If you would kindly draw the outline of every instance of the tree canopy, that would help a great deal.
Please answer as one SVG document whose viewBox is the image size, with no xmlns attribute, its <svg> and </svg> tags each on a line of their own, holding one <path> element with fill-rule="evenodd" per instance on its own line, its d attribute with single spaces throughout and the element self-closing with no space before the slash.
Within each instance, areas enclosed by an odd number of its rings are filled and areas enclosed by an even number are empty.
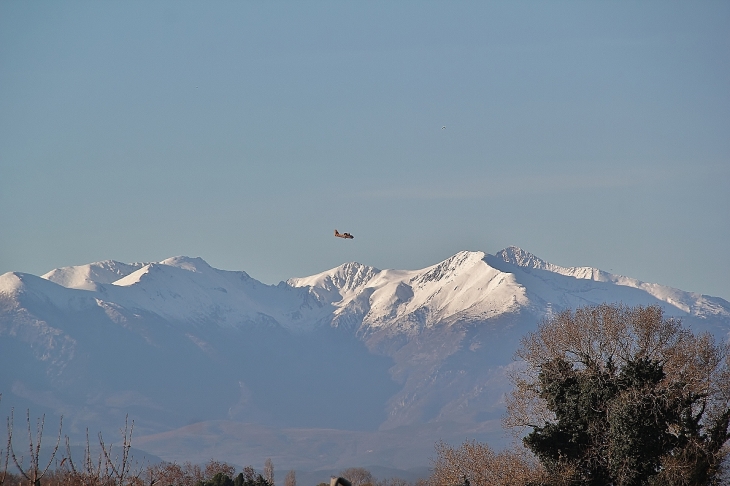
<svg viewBox="0 0 730 486">
<path fill-rule="evenodd" d="M 681 326 L 680 320 L 665 318 L 659 306 L 637 307 L 603 304 L 560 313 L 545 319 L 536 330 L 523 338 L 518 354 L 525 364 L 513 376 L 515 387 L 509 399 L 506 425 L 530 432 L 523 439 L 525 446 L 535 453 L 552 477 L 586 485 L 713 484 L 719 481 L 722 462 L 727 454 L 728 426 L 730 419 L 730 373 L 728 345 L 717 344 L 710 334 L 695 335 Z"/>
</svg>

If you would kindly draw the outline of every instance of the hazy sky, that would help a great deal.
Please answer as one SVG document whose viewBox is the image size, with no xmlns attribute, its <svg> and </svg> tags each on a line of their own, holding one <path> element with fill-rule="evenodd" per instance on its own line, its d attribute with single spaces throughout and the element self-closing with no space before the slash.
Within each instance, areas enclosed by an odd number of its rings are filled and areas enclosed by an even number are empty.
<svg viewBox="0 0 730 486">
<path fill-rule="evenodd" d="M 0 270 L 41 274 L 58 267 L 103 260 L 156 261 L 175 255 L 200 256 L 217 268 L 241 270 L 266 283 L 315 273 L 354 260 L 381 268 L 417 269 L 434 264 L 463 249 L 493 253 L 513 244 L 561 266 L 587 265 L 645 280 L 730 299 L 730 2 L 353 2 L 63 2 L 0 1 Z M 333 229 L 354 233 L 355 240 L 333 238 Z"/>
</svg>

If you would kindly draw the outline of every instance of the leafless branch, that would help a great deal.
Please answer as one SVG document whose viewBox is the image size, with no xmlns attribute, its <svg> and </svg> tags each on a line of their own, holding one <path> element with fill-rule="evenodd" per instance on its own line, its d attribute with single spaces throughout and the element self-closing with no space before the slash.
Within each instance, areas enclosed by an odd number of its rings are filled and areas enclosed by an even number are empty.
<svg viewBox="0 0 730 486">
<path fill-rule="evenodd" d="M 12 430 L 14 426 L 14 409 L 11 409 L 11 413 L 8 423 L 8 449 L 15 465 L 18 469 L 23 477 L 28 480 L 31 486 L 40 486 L 40 480 L 44 477 L 51 465 L 57 453 L 61 438 L 63 416 L 59 420 L 59 432 L 57 440 L 48 463 L 41 471 L 40 462 L 40 456 L 45 418 L 45 414 L 36 421 L 36 438 L 34 443 L 29 410 L 27 410 L 27 424 L 30 455 L 28 469 L 23 469 L 24 457 L 18 459 L 12 446 Z"/>
</svg>

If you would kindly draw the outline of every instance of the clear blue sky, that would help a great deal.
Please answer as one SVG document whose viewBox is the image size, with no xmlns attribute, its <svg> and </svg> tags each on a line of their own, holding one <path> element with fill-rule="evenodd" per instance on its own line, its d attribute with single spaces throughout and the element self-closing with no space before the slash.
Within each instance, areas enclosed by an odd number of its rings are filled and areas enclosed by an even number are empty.
<svg viewBox="0 0 730 486">
<path fill-rule="evenodd" d="M 461 250 L 496 251 L 513 244 L 561 266 L 588 265 L 645 280 L 730 299 L 730 2 L 341 2 L 63 2 L 0 1 L 0 270 L 42 274 L 53 268 L 101 260 L 156 261 L 175 255 L 200 256 L 219 269 L 244 270 L 265 283 L 317 273 L 350 260 L 384 268 L 416 269 L 431 265 Z M 334 228 L 355 234 L 352 242 L 332 237 Z"/>
</svg>

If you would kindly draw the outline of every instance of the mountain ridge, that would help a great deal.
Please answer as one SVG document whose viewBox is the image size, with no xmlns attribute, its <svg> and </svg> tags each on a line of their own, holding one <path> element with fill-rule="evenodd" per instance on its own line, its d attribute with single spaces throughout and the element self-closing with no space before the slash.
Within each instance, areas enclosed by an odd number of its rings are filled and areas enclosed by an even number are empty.
<svg viewBox="0 0 730 486">
<path fill-rule="evenodd" d="M 295 441 L 281 461 L 310 469 L 368 464 L 407 468 L 423 465 L 437 439 L 461 441 L 466 437 L 504 444 L 500 422 L 513 354 L 521 338 L 548 314 L 579 306 L 615 301 L 630 305 L 662 305 L 667 315 L 681 318 L 695 331 L 708 331 L 725 341 L 730 330 L 730 304 L 723 299 L 644 282 L 587 267 L 560 267 L 513 246 L 491 255 L 480 251 L 461 251 L 436 264 L 417 270 L 380 269 L 352 261 L 311 276 L 292 278 L 275 285 L 263 284 L 242 271 L 217 270 L 199 257 L 173 257 L 158 262 L 125 264 L 111 260 L 53 270 L 40 277 L 13 271 L 0 276 L 0 392 L 16 406 L 67 416 L 73 434 L 87 427 L 115 430 L 126 412 L 136 419 L 143 447 L 166 460 L 220 459 L 234 462 L 245 438 L 239 434 L 222 440 L 189 441 L 193 423 L 247 423 L 262 426 L 262 447 L 244 447 L 262 461 L 282 444 L 283 431 Z M 399 443 L 418 442 L 411 451 L 394 453 L 392 442 L 399 433 L 405 437 Z M 313 438 L 319 452 L 306 450 L 308 436 Z M 207 444 L 201 453 L 189 444 Z M 367 440 L 368 449 L 352 445 Z M 176 439 L 189 446 L 172 446 Z"/>
<path fill-rule="evenodd" d="M 70 289 L 97 291 L 105 285 L 132 286 L 147 278 L 157 270 L 167 267 L 198 274 L 212 274 L 220 281 L 220 274 L 231 274 L 245 281 L 250 280 L 262 288 L 279 288 L 285 286 L 316 289 L 314 298 L 333 302 L 335 296 L 325 294 L 334 291 L 347 293 L 349 297 L 365 288 L 381 289 L 383 280 L 393 281 L 398 280 L 409 287 L 425 288 L 430 280 L 442 283 L 457 277 L 452 273 L 464 269 L 462 265 L 467 261 L 470 266 L 481 260 L 489 265 L 499 260 L 525 270 L 540 270 L 581 280 L 610 283 L 645 291 L 660 300 L 687 313 L 699 315 L 712 312 L 724 316 L 730 316 L 725 310 L 724 299 L 686 291 L 610 273 L 593 267 L 564 267 L 550 263 L 522 249 L 512 246 L 490 255 L 480 252 L 461 251 L 441 262 L 421 270 L 382 270 L 355 262 L 350 262 L 309 277 L 291 278 L 275 286 L 260 283 L 242 271 L 235 272 L 215 269 L 199 257 L 172 257 L 158 262 L 129 264 L 109 260 L 83 265 L 58 268 L 45 273 L 41 278 Z M 230 289 L 219 285 L 212 285 L 208 290 L 216 290 L 226 293 Z M 18 272 L 8 272 L 15 275 L 31 275 Z M 342 300 L 345 304 L 349 298 L 342 294 Z M 698 301 L 693 305 L 687 305 L 688 300 Z M 368 285 L 376 277 L 381 280 Z M 402 285 L 400 295 L 404 293 Z"/>
</svg>

